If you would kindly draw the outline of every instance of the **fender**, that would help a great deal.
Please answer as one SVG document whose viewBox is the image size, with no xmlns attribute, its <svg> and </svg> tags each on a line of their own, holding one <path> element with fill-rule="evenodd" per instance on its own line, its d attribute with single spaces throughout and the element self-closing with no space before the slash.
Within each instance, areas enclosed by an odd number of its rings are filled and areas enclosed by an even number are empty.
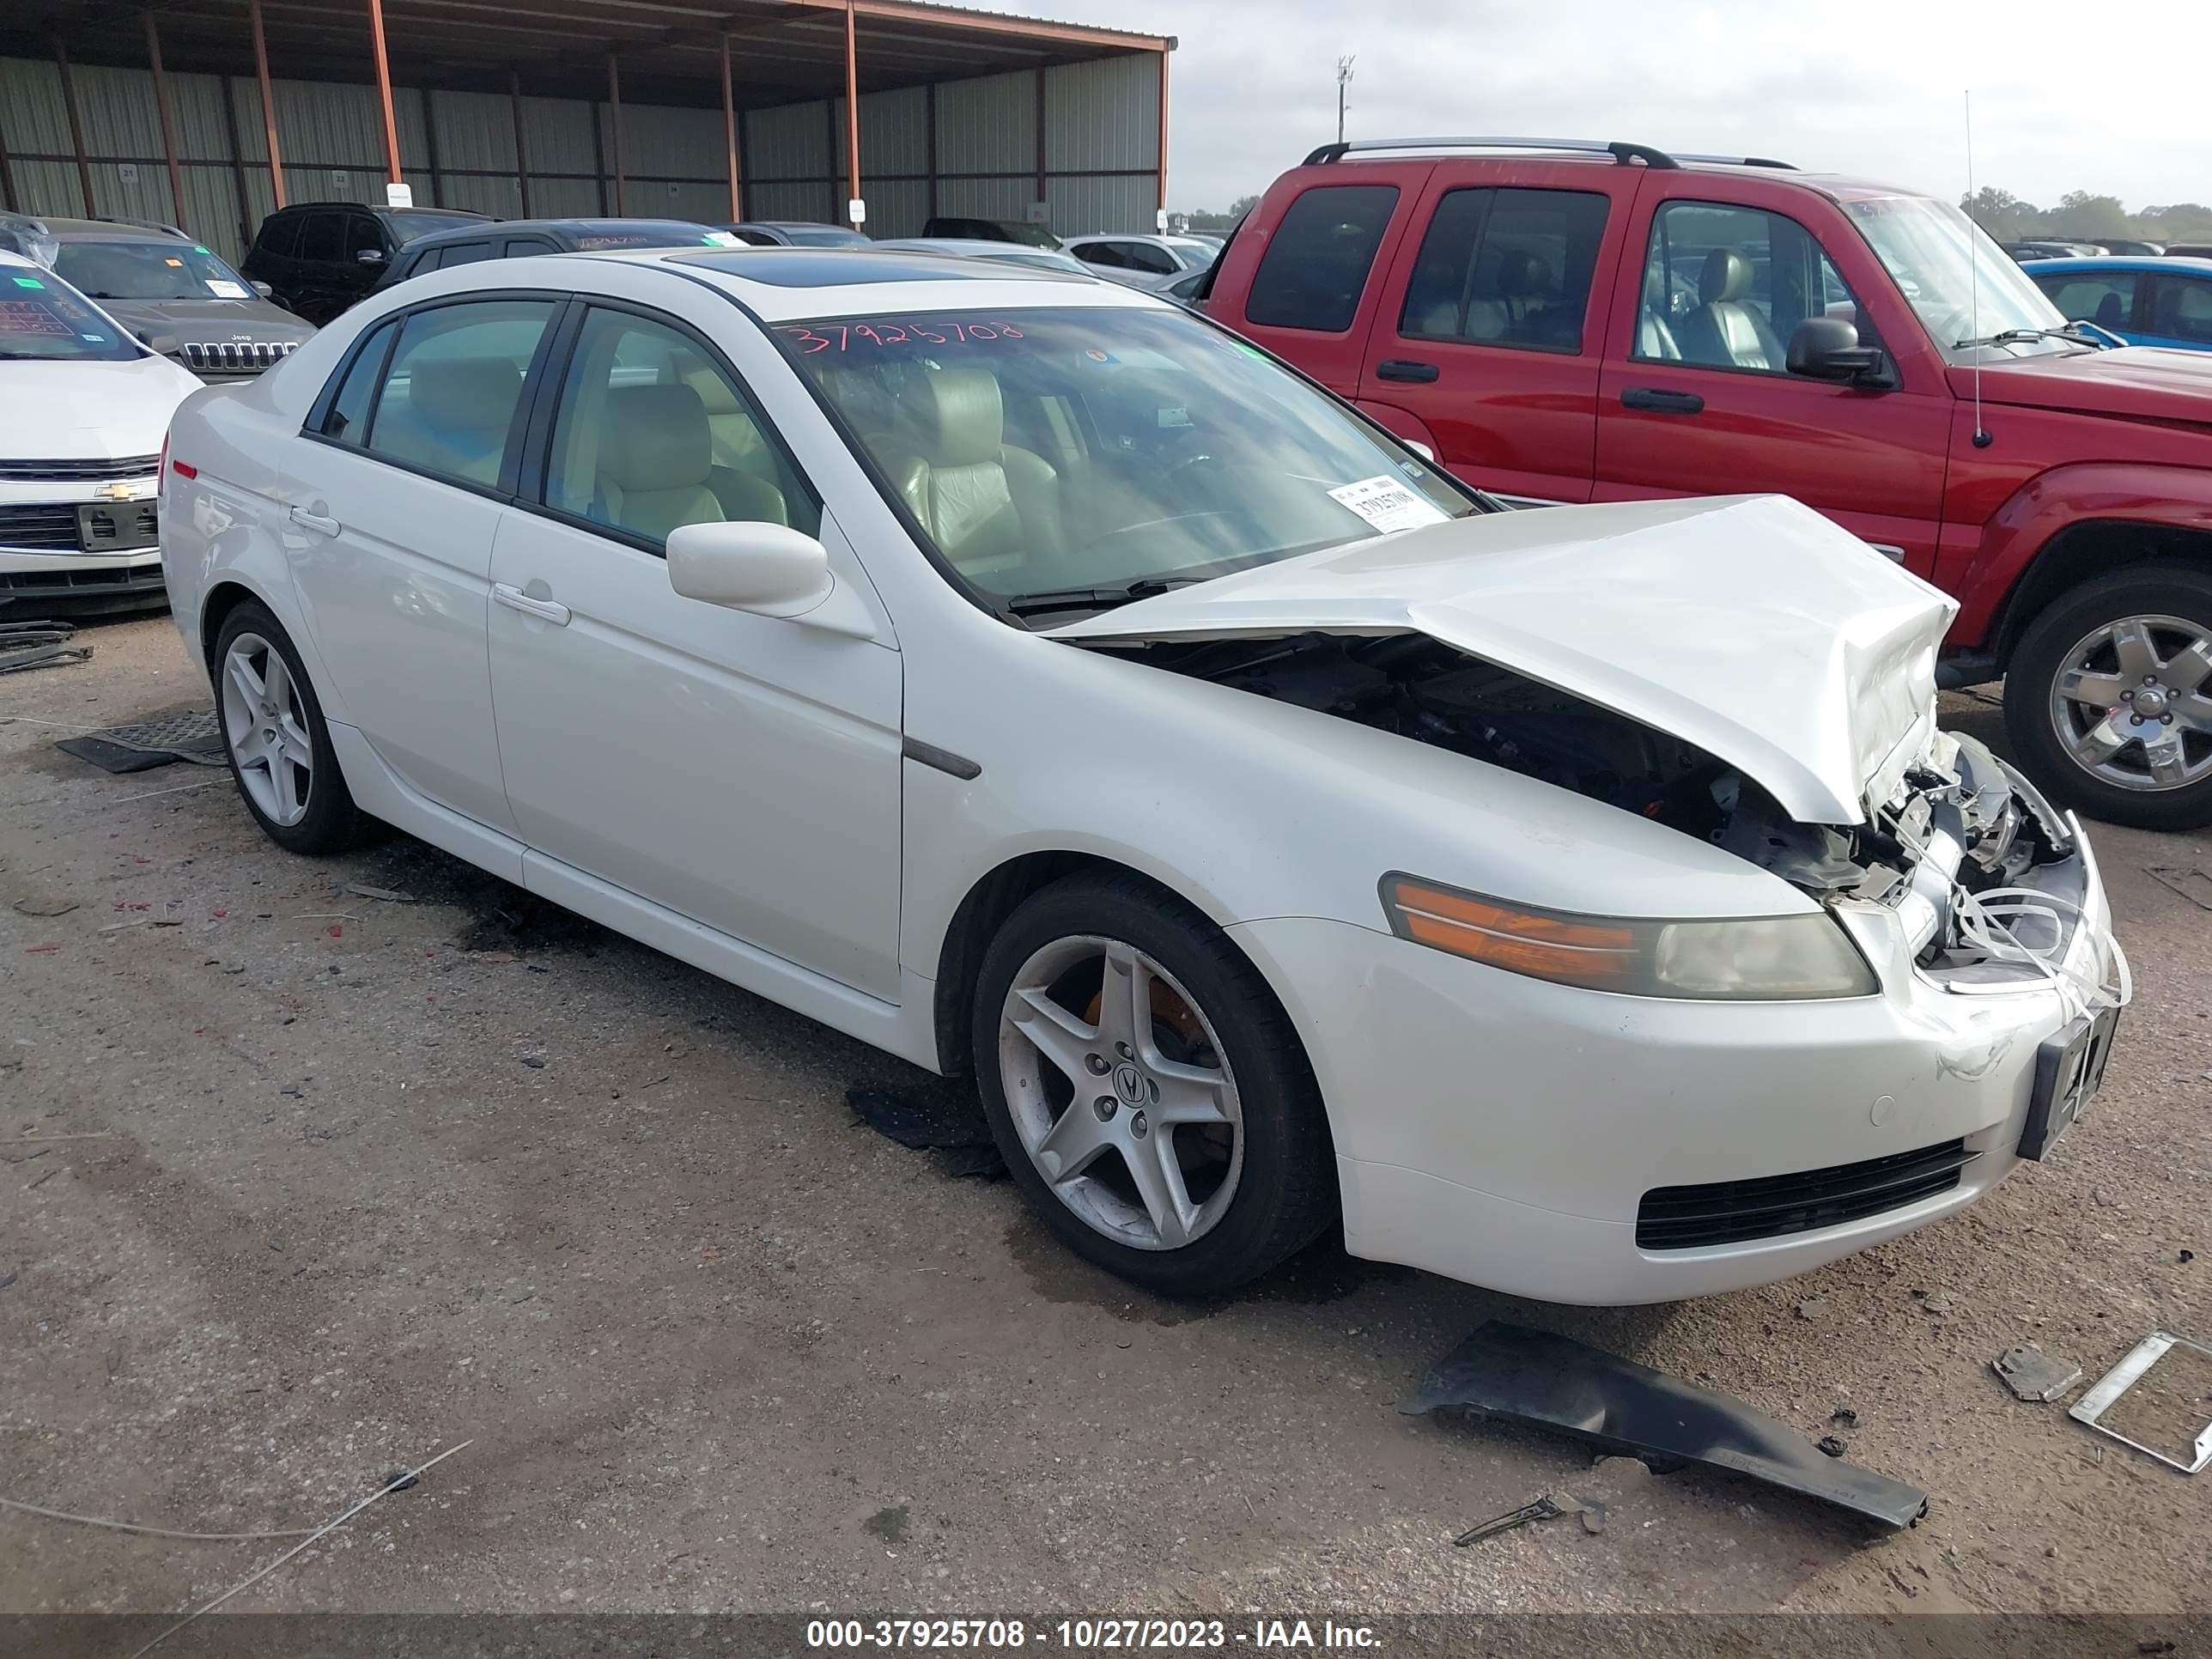
<svg viewBox="0 0 2212 1659">
<path fill-rule="evenodd" d="M 1944 567 L 1963 557 L 1963 565 L 1938 570 L 1939 584 L 1960 599 L 1961 609 L 1950 635 L 1953 644 L 1972 647 L 1989 643 L 2026 573 L 2054 536 L 2074 526 L 2092 521 L 2124 520 L 2212 533 L 2212 471 L 2193 467 L 2136 463 L 2086 463 L 2053 467 L 2026 481 L 1981 527 L 1978 544 L 1945 555 Z"/>
</svg>

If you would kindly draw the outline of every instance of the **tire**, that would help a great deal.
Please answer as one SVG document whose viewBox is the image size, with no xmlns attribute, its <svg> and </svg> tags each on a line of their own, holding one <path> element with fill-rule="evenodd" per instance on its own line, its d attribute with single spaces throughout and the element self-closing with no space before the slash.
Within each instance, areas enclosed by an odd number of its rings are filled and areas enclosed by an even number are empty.
<svg viewBox="0 0 2212 1659">
<path fill-rule="evenodd" d="M 980 965 L 971 1036 L 976 1075 L 993 1133 L 1017 1184 L 1055 1235 L 1083 1258 L 1149 1290 L 1170 1296 L 1218 1293 L 1248 1283 L 1313 1241 L 1338 1213 L 1332 1149 L 1320 1092 L 1295 1030 L 1258 972 L 1215 926 L 1153 885 L 1127 873 L 1075 874 L 1032 895 L 1003 924 Z M 1127 983 L 1128 1020 L 1115 1022 L 1107 992 Z M 1132 1031 L 1138 1006 L 1150 1017 L 1133 1050 L 1114 1040 Z M 1123 981 L 1108 965 L 1117 953 L 1142 971 Z M 1055 1013 L 1038 1014 L 1037 987 L 1049 984 Z M 1064 1064 L 1050 1060 L 1031 1034 L 1060 1051 Z M 1051 1145 L 1074 1146 L 1072 1167 Z"/>
<path fill-rule="evenodd" d="M 210 666 L 226 757 L 240 797 L 264 834 L 288 851 L 317 856 L 347 850 L 362 839 L 368 822 L 356 805 L 341 773 L 319 699 L 295 646 L 270 611 L 251 599 L 240 604 L 225 617 Z M 236 677 L 234 658 L 241 656 L 285 718 L 272 721 Z M 304 769 L 282 757 L 295 753 L 303 737 L 311 761 Z M 272 659 L 282 664 L 283 684 L 271 691 L 267 667 Z M 274 728 L 289 741 L 264 750 L 262 734 Z"/>
<path fill-rule="evenodd" d="M 2212 643 L 2212 574 L 2185 566 L 2142 565 L 2118 571 L 2066 592 L 2033 619 L 2011 656 L 2003 694 L 2008 731 L 2025 770 L 2048 793 L 2102 820 L 2153 830 L 2184 830 L 2212 823 L 2212 676 L 2195 678 L 2182 655 L 2191 640 Z M 2151 769 L 2154 757 L 2164 757 L 2174 776 L 2162 783 Z M 2116 736 L 2124 743 L 2100 764 L 2089 757 Z M 2138 696 L 2161 716 L 2144 720 L 2134 712 Z M 2124 712 L 2098 723 L 2097 707 L 2117 708 Z M 2105 686 L 2094 704 L 2078 694 Z M 2120 662 L 2122 649 L 2129 652 L 2134 672 Z"/>
</svg>

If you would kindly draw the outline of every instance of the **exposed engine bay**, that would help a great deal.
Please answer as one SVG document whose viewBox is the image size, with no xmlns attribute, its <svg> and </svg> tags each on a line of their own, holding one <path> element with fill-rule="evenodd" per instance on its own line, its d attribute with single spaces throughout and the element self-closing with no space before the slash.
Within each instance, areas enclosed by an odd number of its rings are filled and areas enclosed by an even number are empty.
<svg viewBox="0 0 2212 1659">
<path fill-rule="evenodd" d="M 1469 656 L 1425 634 L 1364 637 L 1316 633 L 1270 639 L 1152 642 L 1131 651 L 1152 665 L 1355 721 L 1534 777 L 1705 840 L 1770 872 L 1825 902 L 1845 898 L 1881 904 L 1898 913 L 1923 966 L 1972 969 L 1984 956 L 1959 924 L 1960 895 L 2049 887 L 2063 908 L 2077 866 L 2072 831 L 2020 775 L 1973 738 L 1929 730 L 1926 743 L 1865 823 L 1829 826 L 1794 821 L 1758 783 L 1704 750 L 1592 702 Z M 2046 912 L 2043 945 L 2056 947 L 2065 928 Z"/>
</svg>

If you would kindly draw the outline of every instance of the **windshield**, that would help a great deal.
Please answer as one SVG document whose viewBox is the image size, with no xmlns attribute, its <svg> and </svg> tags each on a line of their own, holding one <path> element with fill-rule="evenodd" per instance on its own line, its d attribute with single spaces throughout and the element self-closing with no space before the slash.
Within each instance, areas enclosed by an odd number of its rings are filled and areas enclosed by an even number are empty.
<svg viewBox="0 0 2212 1659">
<path fill-rule="evenodd" d="M 1960 343 L 2019 330 L 2058 330 L 2068 326 L 2066 319 L 2023 271 L 1958 207 L 1929 197 L 1882 197 L 1845 201 L 1843 204 L 1948 361 L 1957 363 L 2081 349 L 2080 343 L 2061 339 L 2024 339 L 1997 347 L 1973 348 Z"/>
<path fill-rule="evenodd" d="M 174 240 L 71 240 L 60 243 L 54 270 L 82 293 L 96 300 L 253 300 L 253 292 L 237 271 L 202 246 Z"/>
<path fill-rule="evenodd" d="M 449 213 L 421 213 L 398 210 L 386 212 L 383 216 L 395 239 L 401 244 L 443 230 L 451 230 L 466 222 L 463 216 Z"/>
<path fill-rule="evenodd" d="M 824 225 L 786 227 L 785 234 L 789 236 L 792 245 L 804 246 L 841 246 L 866 245 L 871 240 L 860 231 Z"/>
<path fill-rule="evenodd" d="M 131 361 L 142 355 L 138 347 L 112 322 L 56 276 L 21 265 L 0 263 L 0 361 Z"/>
<path fill-rule="evenodd" d="M 1480 511 L 1475 498 L 1337 402 L 1244 343 L 1181 311 L 1117 307 L 898 313 L 775 326 L 778 342 L 842 418 L 953 571 L 1002 606 L 1036 611 L 1038 596 L 1075 592 L 1066 609 L 1115 603 L 1131 583 L 1206 578 L 1371 536 Z"/>
</svg>

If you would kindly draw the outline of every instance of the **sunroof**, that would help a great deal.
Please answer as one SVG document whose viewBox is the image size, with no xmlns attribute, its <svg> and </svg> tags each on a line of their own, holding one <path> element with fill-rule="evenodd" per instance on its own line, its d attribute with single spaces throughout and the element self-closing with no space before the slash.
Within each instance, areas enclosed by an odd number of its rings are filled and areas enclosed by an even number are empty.
<svg viewBox="0 0 2212 1659">
<path fill-rule="evenodd" d="M 790 288 L 840 287 L 864 283 L 957 281 L 966 279 L 1005 280 L 1011 273 L 996 262 L 855 249 L 779 248 L 703 252 L 682 255 L 673 262 L 711 269 L 755 282 Z"/>
</svg>

